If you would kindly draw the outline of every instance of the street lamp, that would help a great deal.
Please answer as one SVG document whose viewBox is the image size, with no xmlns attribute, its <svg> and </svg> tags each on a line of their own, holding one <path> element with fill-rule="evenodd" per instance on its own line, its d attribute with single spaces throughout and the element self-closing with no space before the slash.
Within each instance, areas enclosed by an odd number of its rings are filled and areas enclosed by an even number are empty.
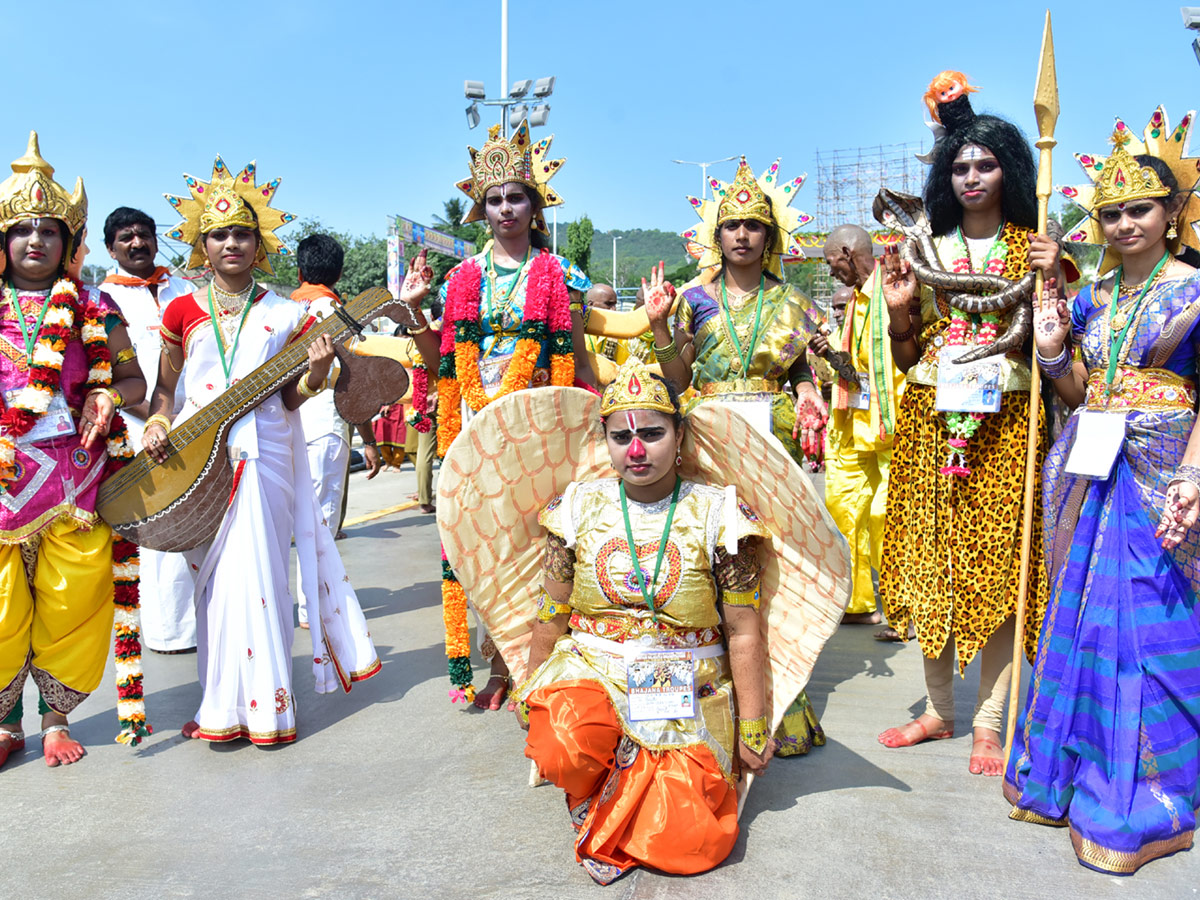
<svg viewBox="0 0 1200 900">
<path fill-rule="evenodd" d="M 1181 7 L 1181 13 L 1185 27 L 1191 30 L 1200 31 L 1200 7 Z M 1200 38 L 1196 38 L 1193 42 L 1193 49 L 1199 63 L 1200 61 Z"/>
<path fill-rule="evenodd" d="M 527 117 L 531 126 L 541 126 L 546 124 L 550 108 L 545 102 L 535 105 L 531 112 L 526 102 L 518 102 L 532 91 L 533 97 L 544 99 L 552 94 L 555 83 L 555 76 L 542 77 L 535 80 L 525 79 L 513 82 L 511 91 L 505 93 L 508 82 L 508 0 L 501 0 L 501 46 L 500 50 L 501 72 L 501 97 L 488 100 L 483 81 L 464 81 L 464 91 L 466 98 L 474 101 L 466 112 L 469 127 L 473 129 L 479 124 L 480 118 L 477 103 L 501 107 L 500 116 L 501 136 L 507 137 L 511 119 L 518 122 Z"/>
<path fill-rule="evenodd" d="M 702 201 L 705 196 L 705 192 L 708 188 L 707 168 L 712 165 L 738 159 L 736 155 L 717 160 L 704 162 L 695 162 L 676 159 L 670 160 L 674 163 L 686 165 L 696 165 L 700 167 L 702 171 L 702 189 L 699 197 Z"/>
<path fill-rule="evenodd" d="M 617 288 L 617 241 L 624 237 L 620 235 L 614 235 L 612 239 L 612 250 L 613 285 L 614 292 Z"/>
</svg>

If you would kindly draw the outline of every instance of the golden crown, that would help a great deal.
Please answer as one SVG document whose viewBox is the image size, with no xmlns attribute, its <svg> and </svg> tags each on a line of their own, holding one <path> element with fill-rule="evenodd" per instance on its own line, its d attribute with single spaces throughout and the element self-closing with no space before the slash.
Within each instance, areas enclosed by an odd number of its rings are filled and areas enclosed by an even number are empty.
<svg viewBox="0 0 1200 900">
<path fill-rule="evenodd" d="M 1155 171 L 1136 162 L 1135 156 L 1149 154 L 1166 163 L 1176 178 L 1180 192 L 1187 196 L 1178 218 L 1178 239 L 1168 242 L 1173 252 L 1178 252 L 1180 242 L 1199 250 L 1200 198 L 1195 192 L 1200 166 L 1200 158 L 1188 156 L 1191 128 L 1195 118 L 1195 111 L 1188 111 L 1174 130 L 1170 128 L 1165 108 L 1160 106 L 1155 109 L 1143 131 L 1143 137 L 1140 141 L 1122 120 L 1117 120 L 1113 135 L 1114 150 L 1108 158 L 1084 153 L 1074 154 L 1089 179 L 1088 184 L 1056 188 L 1063 196 L 1084 208 L 1089 216 L 1065 236 L 1070 241 L 1104 245 L 1105 240 L 1095 214 L 1099 207 L 1151 197 L 1166 197 L 1169 192 Z M 1110 249 L 1101 261 L 1098 271 L 1102 274 L 1114 268 L 1120 261 L 1120 256 Z"/>
<path fill-rule="evenodd" d="M 190 192 L 189 198 L 164 194 L 168 202 L 185 218 L 167 233 L 167 237 L 189 243 L 193 248 L 187 268 L 202 268 L 208 263 L 203 246 L 203 235 L 216 229 L 237 226 L 258 229 L 261 239 L 255 262 L 257 268 L 269 274 L 273 271 L 268 260 L 268 254 L 290 255 L 291 251 L 275 233 L 277 229 L 293 221 L 295 216 L 269 206 L 280 183 L 279 177 L 259 187 L 256 182 L 256 162 L 250 162 L 237 176 L 233 176 L 219 155 L 214 162 L 211 180 L 207 183 L 185 173 L 184 178 Z"/>
<path fill-rule="evenodd" d="M 779 181 L 779 159 L 755 179 L 743 156 L 733 183 L 725 184 L 713 177 L 708 180 L 714 195 L 712 199 L 687 198 L 701 219 L 701 223 L 682 233 L 689 253 L 698 260 L 701 269 L 713 269 L 723 264 L 717 232 L 719 225 L 726 220 L 750 218 L 766 223 L 770 230 L 762 267 L 778 277 L 782 274 L 781 262 L 784 258 L 799 260 L 804 258 L 800 239 L 793 232 L 812 221 L 812 217 L 789 206 L 807 177 L 803 174 L 788 181 Z"/>
<path fill-rule="evenodd" d="M 612 381 L 605 389 L 601 399 L 600 416 L 605 417 L 615 412 L 636 409 L 656 410 L 672 416 L 680 410 L 672 403 L 669 391 L 665 383 L 652 375 L 644 363 L 636 357 L 630 357 L 621 367 Z"/>
<path fill-rule="evenodd" d="M 716 191 L 720 198 L 717 215 L 717 226 L 722 225 L 725 221 L 751 219 L 770 225 L 774 224 L 771 204 L 766 193 L 755 179 L 753 172 L 743 156 L 734 179 L 730 184 Z"/>
<path fill-rule="evenodd" d="M 518 183 L 533 188 L 540 196 L 542 209 L 562 204 L 564 200 L 547 184 L 565 163 L 565 159 L 550 160 L 548 154 L 553 135 L 536 142 L 532 142 L 527 121 L 523 120 L 510 138 L 501 137 L 499 125 L 490 126 L 488 140 L 480 150 L 468 146 L 471 157 L 470 177 L 455 185 L 475 201 L 462 222 L 480 221 L 485 218 L 483 204 L 488 189 L 510 183 Z M 540 210 L 534 215 L 533 227 L 544 233 L 549 233 Z"/>
<path fill-rule="evenodd" d="M 20 221 L 42 217 L 55 218 L 64 222 L 72 235 L 78 235 L 86 222 L 87 210 L 87 198 L 81 178 L 77 178 L 74 192 L 70 194 L 52 178 L 55 169 L 41 156 L 37 132 L 31 131 L 26 153 L 11 164 L 13 174 L 0 185 L 0 232 L 6 231 Z"/>
</svg>

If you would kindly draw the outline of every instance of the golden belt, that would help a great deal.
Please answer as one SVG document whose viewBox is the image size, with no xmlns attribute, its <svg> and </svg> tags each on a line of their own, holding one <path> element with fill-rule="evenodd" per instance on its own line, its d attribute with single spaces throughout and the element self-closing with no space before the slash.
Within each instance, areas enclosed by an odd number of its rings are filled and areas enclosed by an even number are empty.
<svg viewBox="0 0 1200 900">
<path fill-rule="evenodd" d="M 1197 396 L 1196 387 L 1193 382 L 1165 369 L 1118 366 L 1110 393 L 1106 381 L 1106 372 L 1099 370 L 1093 371 L 1089 376 L 1086 388 L 1086 408 L 1090 410 L 1122 410 L 1155 411 L 1190 410 L 1195 408 Z"/>
<path fill-rule="evenodd" d="M 571 616 L 570 623 L 571 631 L 585 633 L 617 643 L 638 641 L 648 637 L 653 639 L 656 644 L 666 649 L 683 649 L 720 644 L 722 636 L 716 627 L 697 629 L 681 629 L 662 623 L 656 623 L 651 620 L 624 616 L 608 616 L 594 617 L 575 612 Z"/>
<path fill-rule="evenodd" d="M 735 393 L 776 393 L 780 390 L 778 382 L 773 379 L 753 377 L 755 378 L 737 379 L 729 381 L 710 382 L 702 386 L 700 390 L 701 397 Z"/>
</svg>

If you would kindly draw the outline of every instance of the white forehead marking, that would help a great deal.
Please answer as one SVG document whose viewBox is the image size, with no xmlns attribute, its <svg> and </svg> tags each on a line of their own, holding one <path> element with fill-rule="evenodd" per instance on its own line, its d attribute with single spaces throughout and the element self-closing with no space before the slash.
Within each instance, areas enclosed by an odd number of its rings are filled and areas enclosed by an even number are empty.
<svg viewBox="0 0 1200 900">
<path fill-rule="evenodd" d="M 958 157 L 963 161 L 968 161 L 977 160 L 989 155 L 985 149 L 975 144 L 967 144 L 962 147 Z"/>
</svg>

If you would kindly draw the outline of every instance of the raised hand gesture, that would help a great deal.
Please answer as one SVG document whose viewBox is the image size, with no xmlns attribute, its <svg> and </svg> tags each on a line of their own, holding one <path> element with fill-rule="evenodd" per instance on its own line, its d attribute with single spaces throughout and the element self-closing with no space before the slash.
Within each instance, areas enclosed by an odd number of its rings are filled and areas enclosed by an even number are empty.
<svg viewBox="0 0 1200 900">
<path fill-rule="evenodd" d="M 899 245 L 886 246 L 882 259 L 883 284 L 882 290 L 887 308 L 892 311 L 904 312 L 906 317 L 911 302 L 917 293 L 917 281 L 909 261 L 901 257 Z"/>
<path fill-rule="evenodd" d="M 671 283 L 665 280 L 665 264 L 661 259 L 657 267 L 652 267 L 650 282 L 642 278 L 642 287 L 645 303 L 645 310 L 652 326 L 657 323 L 666 326 L 675 294 L 675 288 Z"/>
<path fill-rule="evenodd" d="M 1050 360 L 1059 356 L 1066 344 L 1070 331 L 1071 321 L 1066 298 L 1059 297 L 1056 287 L 1056 279 L 1050 277 L 1046 282 L 1041 297 L 1034 300 L 1034 317 L 1033 334 L 1037 349 L 1042 358 Z"/>
<path fill-rule="evenodd" d="M 412 261 L 405 276 L 400 293 L 400 300 L 413 308 L 419 308 L 421 302 L 430 290 L 434 274 L 432 268 L 426 264 L 427 252 L 424 248 L 417 255 Z"/>
</svg>

